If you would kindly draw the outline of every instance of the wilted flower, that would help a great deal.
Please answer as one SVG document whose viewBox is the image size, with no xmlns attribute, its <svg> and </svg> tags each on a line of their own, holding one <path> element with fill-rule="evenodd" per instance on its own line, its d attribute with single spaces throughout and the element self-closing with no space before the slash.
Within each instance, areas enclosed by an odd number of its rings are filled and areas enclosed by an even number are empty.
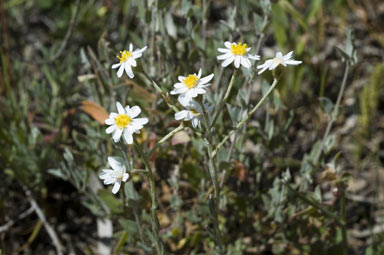
<svg viewBox="0 0 384 255">
<path fill-rule="evenodd" d="M 114 69 L 119 68 L 117 74 L 118 77 L 120 78 L 125 70 L 126 73 L 131 79 L 134 78 L 134 74 L 132 70 L 132 67 L 136 67 L 137 65 L 136 59 L 140 58 L 141 57 L 143 52 L 146 50 L 147 46 L 141 49 L 137 49 L 133 52 L 133 46 L 131 43 L 129 46 L 129 51 L 123 50 L 125 51 L 120 51 L 121 56 L 117 56 L 117 57 L 120 61 L 121 62 L 113 65 L 112 64 L 112 69 Z"/>
<path fill-rule="evenodd" d="M 255 60 L 259 60 L 260 56 L 247 53 L 249 52 L 251 48 L 247 48 L 247 44 L 237 43 L 231 43 L 227 41 L 224 44 L 226 48 L 218 48 L 218 51 L 225 54 L 217 56 L 218 61 L 219 60 L 224 60 L 222 64 L 223 67 L 230 65 L 233 61 L 236 68 L 239 68 L 241 64 L 244 68 L 250 68 L 252 65 L 250 59 Z"/>
<path fill-rule="evenodd" d="M 210 82 L 215 74 L 211 74 L 203 78 L 201 78 L 202 72 L 201 68 L 196 76 L 196 74 L 191 74 L 186 77 L 182 76 L 178 77 L 179 82 L 175 84 L 174 85 L 174 90 L 173 90 L 169 93 L 173 95 L 178 94 L 180 94 L 180 97 L 185 97 L 189 99 L 189 100 L 196 97 L 200 94 L 205 94 L 206 92 L 206 87 L 210 86 Z"/>
<path fill-rule="evenodd" d="M 290 65 L 298 65 L 302 63 L 302 61 L 298 61 L 291 59 L 293 52 L 293 51 L 290 52 L 284 56 L 283 55 L 281 52 L 277 52 L 275 58 L 271 59 L 265 61 L 264 64 L 257 66 L 257 69 L 263 69 L 258 72 L 258 74 L 264 73 L 263 72 L 268 69 L 273 71 L 277 66 L 281 65 L 285 66 Z"/>
<path fill-rule="evenodd" d="M 107 134 L 113 133 L 113 141 L 118 142 L 123 134 L 125 141 L 129 144 L 133 144 L 133 133 L 140 133 L 140 129 L 142 129 L 144 124 L 148 123 L 148 118 L 135 118 L 140 114 L 141 110 L 139 106 L 132 106 L 134 107 L 126 106 L 124 109 L 119 102 L 116 102 L 118 113 L 113 113 L 115 112 L 110 113 L 109 118 L 105 120 L 105 123 L 111 126 L 106 129 Z"/>
<path fill-rule="evenodd" d="M 108 157 L 108 162 L 112 169 L 103 169 L 99 176 L 100 179 L 104 180 L 104 184 L 107 185 L 114 184 L 112 189 L 112 193 L 115 194 L 119 191 L 121 185 L 121 181 L 126 182 L 129 177 L 129 173 L 126 172 L 126 167 L 112 157 Z"/>
<path fill-rule="evenodd" d="M 183 97 L 179 97 L 179 101 L 183 106 L 187 110 L 182 110 L 176 113 L 175 114 L 175 119 L 178 120 L 184 119 L 183 120 L 187 121 L 191 120 L 192 121 L 192 125 L 195 129 L 197 127 L 201 128 L 201 120 L 203 116 L 203 109 L 201 105 L 199 103 L 192 99 L 188 100 L 188 98 Z M 204 106 L 207 113 L 213 109 L 210 107 Z"/>
</svg>

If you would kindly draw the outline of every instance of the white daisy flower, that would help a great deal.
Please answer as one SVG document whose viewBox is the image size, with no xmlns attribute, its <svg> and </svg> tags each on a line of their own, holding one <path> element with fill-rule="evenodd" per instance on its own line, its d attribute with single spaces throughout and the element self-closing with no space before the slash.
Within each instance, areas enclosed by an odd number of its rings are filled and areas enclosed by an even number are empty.
<svg viewBox="0 0 384 255">
<path fill-rule="evenodd" d="M 265 61 L 264 64 L 257 66 L 257 69 L 263 69 L 258 72 L 258 74 L 264 73 L 263 72 L 266 70 L 273 70 L 280 65 L 286 66 L 289 65 L 298 65 L 302 63 L 302 61 L 299 61 L 291 59 L 293 52 L 292 50 L 291 52 L 290 52 L 284 56 L 283 55 L 281 52 L 277 52 L 275 58 L 271 59 Z"/>
<path fill-rule="evenodd" d="M 225 54 L 217 56 L 218 61 L 219 60 L 224 60 L 222 64 L 223 67 L 228 67 L 226 66 L 230 65 L 233 61 L 236 68 L 239 68 L 241 64 L 244 68 L 250 68 L 252 65 L 250 59 L 255 60 L 259 60 L 260 56 L 247 53 L 249 52 L 251 48 L 247 48 L 247 44 L 237 43 L 231 43 L 227 41 L 224 44 L 226 48 L 218 48 L 218 51 Z"/>
<path fill-rule="evenodd" d="M 119 56 L 116 57 L 120 60 L 120 63 L 112 65 L 112 69 L 114 69 L 119 68 L 117 74 L 118 77 L 120 78 L 125 70 L 126 73 L 131 79 L 134 78 L 134 74 L 132 70 L 132 67 L 136 67 L 137 65 L 136 59 L 140 58 L 141 57 L 143 52 L 146 50 L 147 46 L 141 49 L 136 49 L 134 52 L 132 42 L 129 46 L 129 51 L 123 50 L 125 51 L 120 51 L 121 57 Z"/>
<path fill-rule="evenodd" d="M 174 90 L 173 90 L 169 93 L 173 95 L 180 94 L 180 97 L 185 97 L 191 99 L 196 97 L 200 94 L 205 94 L 206 92 L 206 88 L 212 84 L 208 83 L 211 81 L 215 74 L 211 74 L 205 77 L 201 78 L 202 72 L 201 68 L 196 76 L 196 74 L 191 74 L 186 77 L 182 76 L 178 77 L 179 82 L 175 84 L 174 85 Z"/>
<path fill-rule="evenodd" d="M 126 167 L 112 157 L 108 157 L 108 159 L 109 165 L 113 168 L 111 169 L 103 169 L 99 176 L 100 179 L 104 180 L 104 184 L 107 185 L 114 184 L 112 189 L 112 193 L 115 194 L 119 191 L 121 184 L 122 181 L 125 182 L 127 181 L 129 177 L 129 173 L 126 172 Z"/>
<path fill-rule="evenodd" d="M 148 123 L 148 118 L 135 118 L 140 114 L 141 110 L 139 106 L 132 106 L 134 107 L 126 106 L 124 109 L 119 102 L 116 102 L 118 113 L 113 113 L 115 112 L 110 113 L 109 118 L 105 120 L 105 124 L 110 125 L 106 130 L 107 134 L 113 133 L 113 140 L 117 143 L 120 139 L 123 134 L 125 140 L 127 144 L 133 144 L 133 133 L 140 133 L 140 129 L 142 129 L 144 124 Z"/>
<path fill-rule="evenodd" d="M 175 114 L 175 118 L 176 120 L 180 120 L 182 119 L 186 121 L 192 121 L 192 125 L 195 129 L 197 127 L 201 128 L 201 121 L 203 117 L 203 109 L 201 105 L 193 99 L 189 99 L 185 97 L 179 97 L 179 101 L 186 109 L 187 110 L 182 110 L 176 113 Z M 206 112 L 210 112 L 212 109 L 212 107 L 207 107 L 209 106 L 204 105 Z"/>
</svg>

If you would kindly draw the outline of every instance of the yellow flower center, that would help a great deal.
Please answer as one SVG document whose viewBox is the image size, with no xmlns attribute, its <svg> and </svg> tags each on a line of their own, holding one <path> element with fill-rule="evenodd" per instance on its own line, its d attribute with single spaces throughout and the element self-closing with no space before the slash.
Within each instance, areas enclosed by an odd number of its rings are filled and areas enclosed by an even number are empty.
<svg viewBox="0 0 384 255">
<path fill-rule="evenodd" d="M 185 86 L 189 89 L 194 88 L 196 86 L 199 79 L 196 75 L 189 75 L 183 82 Z"/>
<path fill-rule="evenodd" d="M 126 114 L 120 114 L 115 118 L 115 122 L 116 124 L 120 129 L 125 128 L 131 123 L 131 118 Z"/>
<path fill-rule="evenodd" d="M 189 110 L 196 116 L 199 116 L 201 114 L 199 112 L 194 109 Z"/>
<path fill-rule="evenodd" d="M 120 51 L 121 57 L 119 56 L 116 57 L 120 60 L 120 63 L 124 62 L 132 56 L 132 52 L 124 50 L 125 51 Z"/>
<path fill-rule="evenodd" d="M 232 44 L 231 47 L 231 51 L 234 55 L 238 55 L 243 56 L 246 52 L 247 44 L 243 43 L 245 44 L 237 43 L 239 44 Z"/>
</svg>

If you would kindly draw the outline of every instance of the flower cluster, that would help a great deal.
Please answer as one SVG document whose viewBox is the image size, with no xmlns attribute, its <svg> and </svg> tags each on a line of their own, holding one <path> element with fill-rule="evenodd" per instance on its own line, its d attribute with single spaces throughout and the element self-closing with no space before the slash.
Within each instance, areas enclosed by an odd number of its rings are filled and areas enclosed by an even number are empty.
<svg viewBox="0 0 384 255">
<path fill-rule="evenodd" d="M 201 128 L 201 123 L 203 116 L 211 111 L 212 107 L 203 103 L 203 96 L 211 84 L 214 74 L 212 73 L 202 78 L 202 68 L 196 73 L 185 76 L 178 76 L 178 82 L 174 84 L 174 89 L 169 93 L 172 95 L 178 95 L 178 100 L 184 109 L 175 113 L 175 120 L 191 121 L 192 128 Z M 122 136 L 127 144 L 133 144 L 133 135 L 139 133 L 143 126 L 148 123 L 148 118 L 136 118 L 141 112 L 140 106 L 127 106 L 123 107 L 120 102 L 116 102 L 117 113 L 111 112 L 105 123 L 110 126 L 106 129 L 106 133 L 112 134 L 112 138 L 115 143 L 119 142 Z M 224 44 L 225 48 L 218 48 L 218 52 L 222 54 L 216 56 L 218 60 L 223 61 L 220 66 L 227 67 L 233 63 L 235 69 L 239 69 L 241 67 L 249 69 L 252 67 L 252 61 L 259 61 L 261 56 L 250 53 L 251 49 L 246 43 L 237 43 L 226 41 Z M 120 188 L 122 182 L 128 181 L 129 173 L 126 172 L 126 167 L 112 157 L 108 157 L 108 161 L 112 169 L 104 169 L 98 176 L 103 179 L 105 185 L 113 184 L 112 194 L 116 194 Z M 128 50 L 120 51 L 119 62 L 112 65 L 112 69 L 118 69 L 117 75 L 120 79 L 125 71 L 129 78 L 134 78 L 133 68 L 137 67 L 137 60 L 141 57 L 147 46 L 134 50 L 131 43 Z M 266 61 L 262 64 L 257 66 L 257 69 L 262 69 L 257 73 L 260 74 L 267 70 L 273 70 L 279 66 L 297 65 L 303 62 L 292 59 L 293 52 L 292 51 L 285 55 L 278 51 L 275 57 Z"/>
</svg>

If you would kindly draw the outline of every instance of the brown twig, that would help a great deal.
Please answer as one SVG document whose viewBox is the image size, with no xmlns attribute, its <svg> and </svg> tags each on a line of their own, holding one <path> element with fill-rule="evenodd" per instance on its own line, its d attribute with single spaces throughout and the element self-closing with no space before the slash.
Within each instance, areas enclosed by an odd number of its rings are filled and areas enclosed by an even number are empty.
<svg viewBox="0 0 384 255">
<path fill-rule="evenodd" d="M 0 227 L 0 233 L 6 231 L 16 223 L 16 221 L 22 220 L 23 219 L 29 215 L 34 212 L 34 208 L 32 207 L 31 207 L 19 215 L 16 219 L 12 220 L 10 220 L 5 224 L 1 226 Z"/>
</svg>

